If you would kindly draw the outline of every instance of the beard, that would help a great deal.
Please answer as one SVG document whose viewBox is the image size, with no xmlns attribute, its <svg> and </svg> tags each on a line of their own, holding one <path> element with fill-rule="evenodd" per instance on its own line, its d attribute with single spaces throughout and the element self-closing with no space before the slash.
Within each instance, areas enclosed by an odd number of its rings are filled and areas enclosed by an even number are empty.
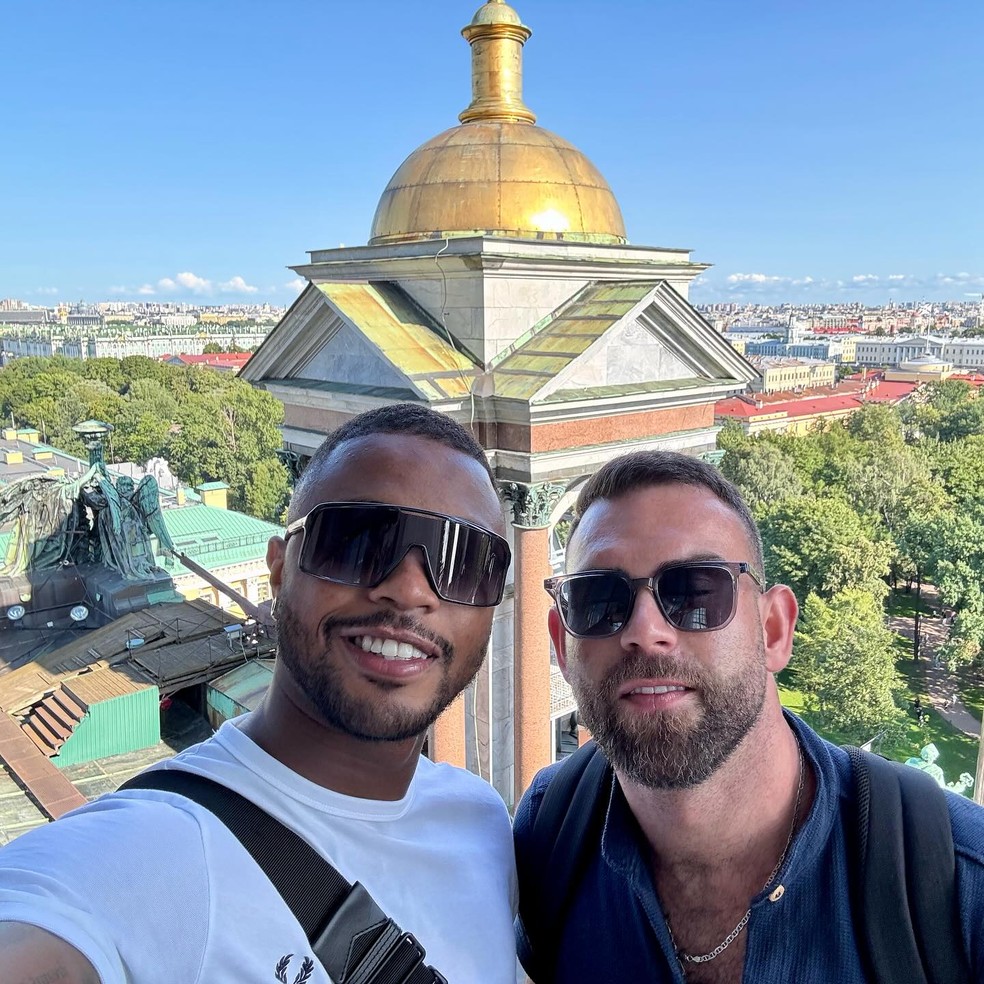
<svg viewBox="0 0 984 984">
<path fill-rule="evenodd" d="M 639 786 L 654 789 L 687 789 L 705 782 L 725 762 L 758 720 L 765 699 L 767 680 L 763 645 L 758 642 L 758 659 L 745 662 L 740 670 L 728 678 L 712 678 L 682 667 L 677 660 L 641 655 L 622 660 L 598 685 L 584 680 L 580 660 L 568 658 L 569 681 L 578 705 L 578 714 L 618 773 Z M 618 691 L 628 680 L 669 678 L 691 688 L 700 701 L 696 721 L 691 713 L 654 713 L 639 715 L 622 713 Z"/>
<path fill-rule="evenodd" d="M 441 713 L 476 675 L 486 654 L 487 644 L 475 656 L 474 669 L 466 679 L 458 681 L 453 678 L 452 668 L 470 661 L 458 659 L 450 642 L 427 630 L 412 618 L 387 612 L 355 619 L 327 619 L 321 625 L 319 635 L 308 635 L 288 600 L 281 593 L 277 604 L 278 656 L 297 685 L 330 727 L 352 737 L 367 741 L 402 741 L 418 737 L 430 727 Z M 438 687 L 431 701 L 424 707 L 407 706 L 396 697 L 387 700 L 387 693 L 396 695 L 404 688 L 399 684 L 376 684 L 380 692 L 373 698 L 359 698 L 346 689 L 345 676 L 333 662 L 331 640 L 337 630 L 356 628 L 368 631 L 383 625 L 398 631 L 410 631 L 440 647 L 440 674 Z"/>
</svg>

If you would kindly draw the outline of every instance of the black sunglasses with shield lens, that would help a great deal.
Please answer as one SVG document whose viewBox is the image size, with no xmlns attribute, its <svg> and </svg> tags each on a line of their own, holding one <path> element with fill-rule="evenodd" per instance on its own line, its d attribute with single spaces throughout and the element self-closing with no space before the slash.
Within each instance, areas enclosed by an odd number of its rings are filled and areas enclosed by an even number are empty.
<svg viewBox="0 0 984 984">
<path fill-rule="evenodd" d="M 426 573 L 435 592 L 444 601 L 478 607 L 492 607 L 501 601 L 511 556 L 509 546 L 503 537 L 467 521 L 428 511 L 375 502 L 329 502 L 317 504 L 307 515 L 287 526 L 285 540 L 304 531 L 298 566 L 302 571 L 317 578 L 350 586 L 375 587 L 392 574 L 410 550 L 418 546 L 424 554 Z"/>
<path fill-rule="evenodd" d="M 646 588 L 651 591 L 664 618 L 677 629 L 695 632 L 721 629 L 731 621 L 737 608 L 738 577 L 747 573 L 763 591 L 766 585 L 760 575 L 746 562 L 693 561 L 668 565 L 651 577 L 633 578 L 618 570 L 589 570 L 546 579 L 544 586 L 554 600 L 563 625 L 570 635 L 581 638 L 604 638 L 618 634 L 630 619 L 639 590 Z"/>
</svg>

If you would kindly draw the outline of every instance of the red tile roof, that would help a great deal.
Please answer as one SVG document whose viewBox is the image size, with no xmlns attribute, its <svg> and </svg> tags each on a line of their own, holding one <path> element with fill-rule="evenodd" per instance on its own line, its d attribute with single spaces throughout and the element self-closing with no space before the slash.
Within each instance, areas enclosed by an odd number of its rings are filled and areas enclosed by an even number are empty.
<svg viewBox="0 0 984 984">
<path fill-rule="evenodd" d="M 863 380 L 882 379 L 884 376 L 884 370 L 876 370 L 870 369 L 866 371 L 863 370 L 845 377 L 843 378 L 846 380 L 854 380 L 859 381 Z"/>
<path fill-rule="evenodd" d="M 241 369 L 251 357 L 251 353 L 214 353 L 195 355 L 178 353 L 174 355 L 164 355 L 161 360 L 172 360 L 176 359 L 187 365 L 205 365 L 220 368 L 230 368 Z"/>
<path fill-rule="evenodd" d="M 843 412 L 855 409 L 861 404 L 858 396 L 847 394 L 835 394 L 825 396 L 795 399 L 758 406 L 737 398 L 731 398 L 715 403 L 715 416 L 743 417 L 747 419 L 771 416 L 784 416 L 788 418 Z"/>
<path fill-rule="evenodd" d="M 715 403 L 714 410 L 715 415 L 741 417 L 747 418 L 768 415 L 775 412 L 773 408 L 759 407 L 738 398 L 729 398 Z"/>
<path fill-rule="evenodd" d="M 865 398 L 867 402 L 897 402 L 915 391 L 921 385 L 915 382 L 895 381 L 880 381 L 868 392 Z"/>
<path fill-rule="evenodd" d="M 828 414 L 857 409 L 860 402 L 856 396 L 850 395 L 839 395 L 825 398 L 799 399 L 775 406 L 771 409 L 775 410 L 781 407 L 789 417 L 797 417 L 813 415 L 821 413 Z"/>
<path fill-rule="evenodd" d="M 765 403 L 753 404 L 739 398 L 731 398 L 716 402 L 714 410 L 716 416 L 748 419 L 781 416 L 792 419 L 806 416 L 839 414 L 855 410 L 865 402 L 894 403 L 907 396 L 917 388 L 918 384 L 906 382 L 887 382 L 881 381 L 865 395 L 858 393 L 838 393 Z"/>
<path fill-rule="evenodd" d="M 956 373 L 947 378 L 964 381 L 978 388 L 984 386 L 984 374 L 972 372 L 970 373 Z"/>
</svg>

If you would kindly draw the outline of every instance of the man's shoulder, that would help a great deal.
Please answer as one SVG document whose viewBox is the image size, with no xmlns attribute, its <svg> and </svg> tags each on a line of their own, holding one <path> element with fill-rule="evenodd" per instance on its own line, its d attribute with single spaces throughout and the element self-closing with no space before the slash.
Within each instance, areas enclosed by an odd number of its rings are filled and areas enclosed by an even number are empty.
<svg viewBox="0 0 984 984">
<path fill-rule="evenodd" d="M 576 762 L 572 762 L 572 757 L 568 757 L 545 767 L 536 773 L 529 787 L 523 795 L 516 809 L 513 825 L 515 831 L 522 835 L 535 821 L 548 789 L 552 783 L 563 770 L 585 764 L 583 757 Z M 596 754 L 602 754 L 593 741 L 589 749 L 576 753 L 586 757 Z"/>
<path fill-rule="evenodd" d="M 529 787 L 523 795 L 521 803 L 528 803 L 534 817 L 550 784 L 564 766 L 567 760 L 561 760 L 543 768 L 536 773 Z"/>
<path fill-rule="evenodd" d="M 63 816 L 59 820 L 28 831 L 16 838 L 0 850 L 0 869 L 17 868 L 22 859 L 32 859 L 29 867 L 66 873 L 70 870 L 80 877 L 99 877 L 98 872 L 106 866 L 107 851 L 121 864 L 128 858 L 135 863 L 147 857 L 149 843 L 169 856 L 199 859 L 204 856 L 206 839 L 201 819 L 187 801 L 156 792 L 137 791 L 109 793 Z"/>
<path fill-rule="evenodd" d="M 947 790 L 946 796 L 950 815 L 955 851 L 970 861 L 984 867 L 984 808 L 966 797 Z"/>
<path fill-rule="evenodd" d="M 504 801 L 495 788 L 485 779 L 466 769 L 444 763 L 437 763 L 422 757 L 419 763 L 415 780 L 418 798 L 432 803 L 435 799 L 453 801 L 457 806 L 470 805 L 479 809 L 507 815 Z"/>
</svg>

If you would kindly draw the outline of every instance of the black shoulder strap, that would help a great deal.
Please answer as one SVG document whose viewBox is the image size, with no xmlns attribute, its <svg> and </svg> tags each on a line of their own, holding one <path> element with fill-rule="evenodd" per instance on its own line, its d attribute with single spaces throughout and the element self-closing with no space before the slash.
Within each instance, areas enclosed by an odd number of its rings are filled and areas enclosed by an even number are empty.
<svg viewBox="0 0 984 984">
<path fill-rule="evenodd" d="M 955 859 L 950 818 L 945 795 L 933 779 L 915 769 L 848 746 L 855 777 L 857 818 L 856 836 L 858 855 L 855 912 L 874 980 L 880 984 L 963 984 L 971 980 L 963 943 L 955 881 Z"/>
<path fill-rule="evenodd" d="M 533 823 L 527 854 L 520 861 L 520 914 L 538 969 L 536 984 L 547 984 L 554 979 L 562 923 L 595 842 L 594 833 L 601 828 L 604 816 L 604 790 L 609 788 L 605 778 L 611 774 L 609 763 L 594 741 L 590 741 L 569 757 L 551 779 Z"/>
<path fill-rule="evenodd" d="M 194 801 L 209 810 L 229 828 L 255 860 L 297 918 L 321 963 L 335 984 L 370 984 L 377 981 L 389 984 L 448 984 L 443 976 L 424 964 L 425 951 L 411 934 L 404 933 L 382 912 L 360 883 L 351 884 L 308 843 L 254 803 L 220 783 L 183 770 L 171 769 L 146 771 L 123 784 L 120 789 L 156 789 L 176 793 Z"/>
</svg>

